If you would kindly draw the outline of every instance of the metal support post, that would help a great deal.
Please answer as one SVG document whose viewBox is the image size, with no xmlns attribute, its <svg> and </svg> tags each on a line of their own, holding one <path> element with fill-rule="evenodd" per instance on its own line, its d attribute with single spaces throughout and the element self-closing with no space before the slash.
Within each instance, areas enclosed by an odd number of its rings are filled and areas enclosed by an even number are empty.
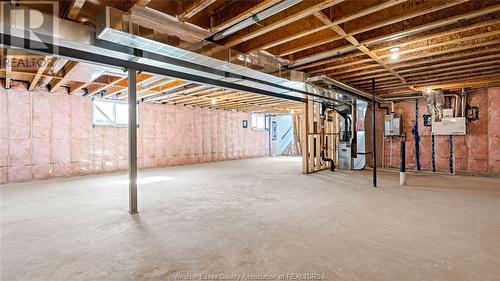
<svg viewBox="0 0 500 281">
<path fill-rule="evenodd" d="M 136 69 L 128 69 L 128 108 L 129 106 L 128 115 L 128 133 L 129 155 L 129 214 L 138 214 L 137 203 L 137 125 L 136 123 L 137 119 L 136 112 L 137 114 L 136 81 Z"/>
<path fill-rule="evenodd" d="M 373 135 L 372 142 L 372 148 L 373 176 L 373 187 L 377 187 L 377 163 L 376 136 L 376 109 L 375 88 L 375 79 L 372 79 L 372 137 Z"/>
<path fill-rule="evenodd" d="M 406 159 L 405 150 L 405 142 L 403 139 L 400 144 L 400 185 L 404 186 L 406 183 L 406 168 L 405 157 Z"/>
</svg>

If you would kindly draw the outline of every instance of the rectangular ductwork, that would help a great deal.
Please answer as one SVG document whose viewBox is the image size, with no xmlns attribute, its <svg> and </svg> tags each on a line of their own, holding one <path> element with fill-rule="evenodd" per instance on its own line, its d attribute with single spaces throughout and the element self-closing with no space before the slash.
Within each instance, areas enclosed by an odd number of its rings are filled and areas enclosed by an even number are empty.
<svg viewBox="0 0 500 281">
<path fill-rule="evenodd" d="M 1 35 L 6 39 L 3 46 L 20 48 L 42 54 L 53 54 L 62 57 L 120 69 L 132 68 L 141 71 L 196 83 L 288 99 L 302 102 L 307 97 L 323 100 L 331 99 L 315 92 L 306 87 L 306 83 L 292 81 L 243 66 L 214 58 L 143 37 L 127 33 L 130 22 L 129 14 L 107 7 L 104 14 L 100 18 L 97 34 L 90 28 L 84 25 L 64 20 L 33 10 L 33 12 L 41 14 L 44 22 L 54 22 L 53 26 L 58 26 L 57 30 L 43 27 L 33 30 L 27 28 L 17 21 L 6 18 L 0 22 Z M 25 9 L 27 14 L 31 12 L 30 8 L 6 4 L 3 9 Z M 37 49 L 32 47 L 35 43 L 50 46 L 46 49 Z M 36 32 L 36 36 L 30 36 Z M 7 12 L 2 15 L 10 14 Z"/>
</svg>

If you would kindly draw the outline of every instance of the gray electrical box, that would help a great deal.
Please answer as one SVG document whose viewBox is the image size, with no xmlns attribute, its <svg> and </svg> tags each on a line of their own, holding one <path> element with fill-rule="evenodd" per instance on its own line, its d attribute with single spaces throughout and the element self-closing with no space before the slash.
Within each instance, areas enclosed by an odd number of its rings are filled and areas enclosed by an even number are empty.
<svg viewBox="0 0 500 281">
<path fill-rule="evenodd" d="M 402 131 L 402 121 L 400 116 L 393 114 L 395 113 L 391 113 L 387 115 L 385 115 L 384 122 L 384 135 L 387 136 L 400 136 Z"/>
</svg>

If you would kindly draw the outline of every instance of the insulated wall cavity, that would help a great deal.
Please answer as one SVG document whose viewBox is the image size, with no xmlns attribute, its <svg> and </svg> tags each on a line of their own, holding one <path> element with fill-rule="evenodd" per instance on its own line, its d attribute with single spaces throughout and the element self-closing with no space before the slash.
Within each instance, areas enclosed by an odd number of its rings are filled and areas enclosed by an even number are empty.
<svg viewBox="0 0 500 281">
<path fill-rule="evenodd" d="M 412 131 L 418 121 L 419 145 L 419 153 L 420 166 L 422 170 L 432 171 L 433 161 L 437 171 L 449 173 L 451 164 L 451 169 L 458 173 L 500 176 L 500 155 L 497 148 L 500 143 L 500 88 L 490 88 L 469 93 L 469 107 L 479 107 L 479 120 L 468 120 L 467 125 L 467 134 L 463 136 L 440 136 L 434 136 L 434 160 L 431 128 L 423 125 L 423 115 L 428 114 L 424 100 L 418 99 L 418 118 L 415 117 L 416 100 L 395 103 L 395 111 L 404 115 L 404 133 L 406 137 L 406 163 L 408 169 L 416 169 L 417 155 L 414 135 Z M 394 138 L 392 142 L 390 138 L 384 138 L 383 144 L 377 144 L 380 150 L 384 147 L 383 163 L 385 167 L 399 168 L 399 138 Z M 377 117 L 377 125 L 383 128 L 383 116 Z M 452 157 L 450 160 L 450 148 L 452 148 Z"/>
<path fill-rule="evenodd" d="M 50 93 L 45 89 L 36 87 L 33 91 L 28 91 L 24 83 L 13 82 L 10 90 L 0 86 L 0 183 L 57 177 L 92 175 L 128 169 L 128 127 L 92 126 L 92 99 L 76 95 L 68 95 L 63 88 L 54 93 Z M 267 154 L 267 131 L 251 130 L 251 116 L 247 113 L 166 105 L 140 103 L 138 107 L 139 115 L 139 126 L 137 132 L 138 168 L 161 167 L 239 158 L 262 156 Z M 247 128 L 243 128 L 243 120 L 247 120 L 248 124 Z"/>
</svg>

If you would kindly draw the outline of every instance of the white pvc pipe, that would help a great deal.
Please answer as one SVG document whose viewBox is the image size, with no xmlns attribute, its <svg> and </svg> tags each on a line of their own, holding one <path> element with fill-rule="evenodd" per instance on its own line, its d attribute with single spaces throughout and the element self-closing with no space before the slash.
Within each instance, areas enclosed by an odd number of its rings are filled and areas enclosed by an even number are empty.
<svg viewBox="0 0 500 281">
<path fill-rule="evenodd" d="M 400 185 L 402 186 L 406 185 L 406 172 L 400 172 Z"/>
</svg>

